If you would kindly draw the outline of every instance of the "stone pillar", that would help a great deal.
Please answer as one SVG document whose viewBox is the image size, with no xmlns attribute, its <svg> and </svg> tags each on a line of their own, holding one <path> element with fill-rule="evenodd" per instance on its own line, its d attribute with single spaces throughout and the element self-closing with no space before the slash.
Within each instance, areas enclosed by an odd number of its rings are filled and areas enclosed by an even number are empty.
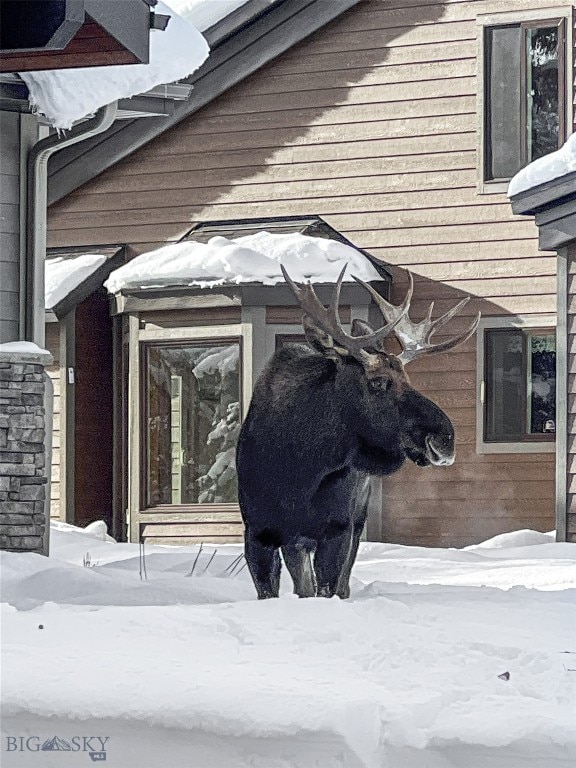
<svg viewBox="0 0 576 768">
<path fill-rule="evenodd" d="M 46 503 L 50 456 L 46 449 L 46 430 L 52 430 L 51 418 L 46 413 L 47 376 L 44 368 L 53 361 L 51 355 L 32 344 L 16 342 L 0 345 L 0 549 L 48 554 L 48 532 L 49 520 Z"/>
</svg>

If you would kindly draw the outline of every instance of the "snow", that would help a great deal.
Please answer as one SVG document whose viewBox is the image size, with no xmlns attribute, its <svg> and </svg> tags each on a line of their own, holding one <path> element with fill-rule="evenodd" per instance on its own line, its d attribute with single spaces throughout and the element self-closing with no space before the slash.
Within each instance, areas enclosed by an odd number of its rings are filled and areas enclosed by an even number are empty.
<svg viewBox="0 0 576 768">
<path fill-rule="evenodd" d="M 45 263 L 45 309 L 51 309 L 95 272 L 99 266 L 106 262 L 106 256 L 97 254 L 84 254 L 71 258 L 65 258 L 59 257 L 47 259 Z"/>
<path fill-rule="evenodd" d="M 345 280 L 352 281 L 352 273 L 366 281 L 381 279 L 367 258 L 354 248 L 338 241 L 308 236 L 297 233 L 277 234 L 262 231 L 252 235 L 231 239 L 217 236 L 204 243 L 189 241 L 168 245 L 140 255 L 111 273 L 105 285 L 112 294 L 128 288 L 146 288 L 176 286 L 197 286 L 202 288 L 247 283 L 258 283 L 273 285 L 285 282 L 280 268 L 281 262 L 295 281 L 309 280 L 320 283 L 335 282 L 344 265 L 349 264 Z"/>
<path fill-rule="evenodd" d="M 14 342 L 5 342 L 0 344 L 0 353 L 11 354 L 15 353 L 18 354 L 45 355 L 51 354 L 46 350 L 31 342 L 23 341 L 16 341 Z"/>
<path fill-rule="evenodd" d="M 570 173 L 576 171 L 576 134 L 574 132 L 560 149 L 534 161 L 517 173 L 512 179 L 508 188 L 508 197 L 510 198 L 520 193 Z"/>
<path fill-rule="evenodd" d="M 168 0 L 172 9 L 202 32 L 208 29 L 222 19 L 229 15 L 238 8 L 245 4 L 249 0 Z M 271 5 L 275 0 L 269 0 Z"/>
<path fill-rule="evenodd" d="M 569 768 L 576 760 L 574 615 L 576 547 L 554 542 L 552 535 L 523 530 L 462 551 L 363 543 L 353 575 L 351 600 L 295 599 L 284 576 L 281 599 L 257 602 L 246 568 L 235 572 L 230 566 L 241 551 L 240 545 L 221 545 L 210 562 L 215 546 L 205 545 L 190 576 L 199 548 L 146 546 L 146 579 L 140 579 L 138 545 L 114 543 L 100 522 L 83 531 L 66 524 L 53 525 L 50 558 L 2 552 L 3 733 L 69 741 L 76 735 L 106 736 L 107 761 L 116 766 L 194 765 L 215 768 L 489 768 Z M 61 767 L 66 762 L 61 752 L 42 752 L 42 768 Z M 3 768 L 28 764 L 21 753 L 3 751 Z"/>
<path fill-rule="evenodd" d="M 150 59 L 148 64 L 138 64 L 27 72 L 19 73 L 29 90 L 29 101 L 35 111 L 44 116 L 58 129 L 69 129 L 73 123 L 93 113 L 99 108 L 120 99 L 143 93 L 159 85 L 173 82 L 189 75 L 199 68 L 208 56 L 209 50 L 207 42 L 198 30 L 161 1 L 153 9 L 160 14 L 169 14 L 171 18 L 165 31 L 150 30 Z"/>
</svg>

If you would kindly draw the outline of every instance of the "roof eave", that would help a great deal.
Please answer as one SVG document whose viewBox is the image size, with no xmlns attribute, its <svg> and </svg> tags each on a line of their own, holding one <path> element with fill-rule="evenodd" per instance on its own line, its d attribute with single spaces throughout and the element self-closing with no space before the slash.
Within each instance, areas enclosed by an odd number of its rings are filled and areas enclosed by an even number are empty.
<svg viewBox="0 0 576 768">
<path fill-rule="evenodd" d="M 120 267 L 125 261 L 126 246 L 119 245 L 115 246 L 106 246 L 106 250 L 110 250 L 111 254 L 104 263 L 95 270 L 55 305 L 45 311 L 51 313 L 59 320 L 63 318 L 90 295 L 102 287 L 103 283 L 109 276 L 112 271 Z M 55 257 L 64 251 L 68 253 L 72 250 L 77 250 L 79 255 L 83 252 L 93 252 L 100 249 L 83 247 L 75 249 L 48 249 L 47 257 Z"/>
<path fill-rule="evenodd" d="M 523 191 L 510 198 L 513 212 L 518 215 L 534 215 L 559 203 L 576 194 L 576 171 L 574 171 Z"/>
<path fill-rule="evenodd" d="M 255 1 L 248 4 L 254 16 L 248 20 L 244 20 L 239 31 L 229 32 L 213 50 L 205 63 L 188 81 L 195 85 L 189 100 L 175 104 L 174 113 L 168 117 L 129 121 L 120 126 L 116 123 L 109 131 L 92 140 L 85 141 L 75 149 L 63 150 L 54 157 L 49 172 L 48 204 L 56 202 L 211 102 L 217 97 L 275 58 L 361 1 L 357 0 L 339 0 L 333 3 L 322 0 L 283 0 L 271 6 Z M 209 31 L 212 35 L 225 34 L 225 28 L 214 25 Z M 226 24 L 226 18 L 220 24 Z"/>
<path fill-rule="evenodd" d="M 515 214 L 524 215 L 533 215 L 539 230 L 539 249 L 545 251 L 555 251 L 576 240 L 576 171 L 575 171 L 519 193 L 511 198 L 512 209 Z"/>
</svg>

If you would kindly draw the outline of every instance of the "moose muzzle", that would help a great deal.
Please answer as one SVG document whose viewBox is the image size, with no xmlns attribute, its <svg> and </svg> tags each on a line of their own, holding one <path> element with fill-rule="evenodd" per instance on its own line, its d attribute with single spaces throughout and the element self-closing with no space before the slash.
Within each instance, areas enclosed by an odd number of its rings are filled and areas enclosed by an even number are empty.
<svg viewBox="0 0 576 768">
<path fill-rule="evenodd" d="M 443 447 L 435 443 L 433 436 L 429 435 L 425 438 L 426 450 L 426 455 L 431 464 L 438 466 L 449 466 L 453 464 L 455 459 L 455 455 L 454 450 L 448 451 Z"/>
</svg>

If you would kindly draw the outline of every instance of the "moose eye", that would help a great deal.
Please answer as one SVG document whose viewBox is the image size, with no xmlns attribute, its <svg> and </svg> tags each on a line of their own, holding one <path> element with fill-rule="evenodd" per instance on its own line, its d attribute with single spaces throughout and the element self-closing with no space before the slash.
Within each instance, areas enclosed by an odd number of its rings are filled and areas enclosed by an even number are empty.
<svg viewBox="0 0 576 768">
<path fill-rule="evenodd" d="M 381 393 L 389 391 L 393 383 L 391 378 L 387 376 L 380 376 L 376 378 L 369 381 L 369 387 L 372 391 Z"/>
</svg>

